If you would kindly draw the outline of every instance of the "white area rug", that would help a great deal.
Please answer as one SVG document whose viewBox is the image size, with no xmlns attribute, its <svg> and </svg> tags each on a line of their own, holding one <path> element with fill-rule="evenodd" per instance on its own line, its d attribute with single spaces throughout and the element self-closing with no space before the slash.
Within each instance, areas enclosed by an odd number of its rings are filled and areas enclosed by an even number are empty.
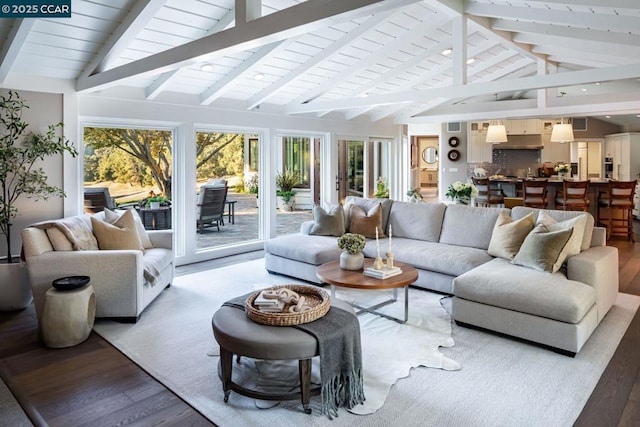
<svg viewBox="0 0 640 427">
<path fill-rule="evenodd" d="M 383 395 L 389 387 L 387 379 L 378 387 L 372 377 L 367 382 L 367 403 L 360 409 L 364 412 L 376 411 L 372 415 L 356 415 L 341 409 L 340 416 L 332 421 L 319 414 L 319 397 L 312 398 L 313 415 L 302 414 L 299 401 L 288 401 L 270 409 L 258 409 L 254 401 L 232 392 L 228 404 L 223 403 L 220 381 L 217 376 L 217 358 L 206 355 L 217 350 L 211 329 L 211 317 L 221 303 L 237 295 L 269 285 L 295 282 L 289 278 L 267 275 L 261 260 L 250 262 L 181 277 L 150 306 L 135 325 L 98 320 L 95 330 L 155 377 L 220 426 L 320 425 L 368 427 L 394 425 L 410 426 L 441 425 L 466 426 L 527 425 L 564 426 L 571 425 L 587 400 L 640 303 L 640 297 L 620 294 L 616 304 L 576 358 L 569 358 L 535 346 L 479 331 L 453 326 L 454 347 L 437 350 L 438 346 L 449 346 L 453 343 L 448 335 L 451 324 L 445 311 L 441 310 L 430 320 L 423 320 L 422 314 L 439 308 L 439 296 L 417 290 L 410 290 L 410 325 L 401 327 L 394 322 L 368 315 L 360 317 L 364 330 L 369 329 L 368 323 L 375 323 L 376 333 L 386 334 L 386 338 L 368 340 L 363 332 L 364 366 L 379 361 L 381 365 L 371 370 L 386 375 L 384 352 L 389 351 L 394 356 L 422 354 L 411 362 L 444 369 L 414 368 L 393 386 L 380 409 L 365 406 L 375 401 L 376 389 Z M 394 364 L 390 377 L 403 377 L 410 371 L 405 367 L 394 373 Z M 416 340 L 410 330 L 432 329 L 432 333 L 421 332 Z M 402 310 L 402 304 L 396 304 L 392 310 Z M 340 295 L 349 299 L 351 292 Z M 367 346 L 376 346 L 370 353 Z"/>
</svg>

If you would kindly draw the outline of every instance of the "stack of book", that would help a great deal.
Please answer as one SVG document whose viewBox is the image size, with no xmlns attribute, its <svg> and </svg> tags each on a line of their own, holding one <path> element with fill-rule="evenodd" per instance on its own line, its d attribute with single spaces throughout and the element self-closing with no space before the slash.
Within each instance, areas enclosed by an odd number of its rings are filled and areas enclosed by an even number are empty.
<svg viewBox="0 0 640 427">
<path fill-rule="evenodd" d="M 285 304 L 284 302 L 278 299 L 269 299 L 264 297 L 262 291 L 255 299 L 253 303 L 255 307 L 259 309 L 261 312 L 274 313 L 278 313 L 282 312 Z"/>
<path fill-rule="evenodd" d="M 368 267 L 364 269 L 364 274 L 371 277 L 382 279 L 384 279 L 401 274 L 402 272 L 401 268 L 399 267 L 387 268 L 386 265 L 383 269 L 379 270 L 375 269 L 372 267 Z"/>
</svg>

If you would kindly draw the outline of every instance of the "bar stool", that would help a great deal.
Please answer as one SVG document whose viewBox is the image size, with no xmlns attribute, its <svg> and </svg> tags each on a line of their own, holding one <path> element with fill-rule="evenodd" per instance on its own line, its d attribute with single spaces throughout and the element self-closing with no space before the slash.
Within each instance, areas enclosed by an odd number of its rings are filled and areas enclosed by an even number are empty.
<svg viewBox="0 0 640 427">
<path fill-rule="evenodd" d="M 476 186 L 478 190 L 478 194 L 475 198 L 475 205 L 480 206 L 490 207 L 493 205 L 499 205 L 504 206 L 504 196 L 501 189 L 493 188 L 491 186 L 490 180 L 487 178 L 482 178 L 472 177 L 472 183 Z"/>
<path fill-rule="evenodd" d="M 633 223 L 633 214 L 635 189 L 637 184 L 637 181 L 609 181 L 607 193 L 600 193 L 597 203 L 596 220 L 596 224 L 606 226 L 607 230 L 607 240 L 613 234 L 625 235 L 635 243 Z M 608 209 L 608 217 L 602 217 L 600 213 L 601 209 Z"/>
<path fill-rule="evenodd" d="M 563 191 L 561 197 L 556 197 L 555 200 L 556 209 L 568 211 L 588 211 L 590 201 L 589 200 L 589 181 L 575 181 L 563 180 Z"/>
<path fill-rule="evenodd" d="M 523 187 L 523 205 L 527 207 L 531 207 L 543 209 L 547 207 L 547 179 L 542 179 L 532 180 L 526 179 L 522 181 Z"/>
</svg>

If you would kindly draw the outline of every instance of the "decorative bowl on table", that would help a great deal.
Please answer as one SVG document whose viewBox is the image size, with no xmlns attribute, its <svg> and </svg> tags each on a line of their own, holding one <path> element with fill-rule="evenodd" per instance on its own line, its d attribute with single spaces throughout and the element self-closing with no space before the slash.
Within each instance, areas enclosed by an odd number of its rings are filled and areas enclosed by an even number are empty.
<svg viewBox="0 0 640 427">
<path fill-rule="evenodd" d="M 287 284 L 272 287 L 255 292 L 248 297 L 245 303 L 245 312 L 250 319 L 258 323 L 271 326 L 290 326 L 312 322 L 324 316 L 329 311 L 331 303 L 329 294 L 323 289 L 316 286 L 309 285 Z M 292 312 L 288 309 L 295 304 L 287 303 L 282 312 L 263 312 L 253 304 L 255 300 L 264 290 L 278 290 L 283 288 L 291 290 L 300 296 L 304 296 L 306 302 L 312 309 L 301 312 Z"/>
</svg>

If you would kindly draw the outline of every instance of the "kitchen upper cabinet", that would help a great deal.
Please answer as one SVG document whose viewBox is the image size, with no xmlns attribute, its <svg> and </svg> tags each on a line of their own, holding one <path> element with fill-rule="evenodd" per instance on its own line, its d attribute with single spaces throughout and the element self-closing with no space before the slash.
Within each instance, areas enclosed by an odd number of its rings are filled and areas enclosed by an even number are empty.
<svg viewBox="0 0 640 427">
<path fill-rule="evenodd" d="M 507 133 L 507 135 L 518 135 L 541 134 L 541 125 L 539 120 L 535 119 L 516 119 L 514 120 L 509 120 L 505 121 L 505 125 Z"/>
<path fill-rule="evenodd" d="M 640 170 L 640 133 L 623 133 L 619 134 L 614 134 L 605 136 L 605 144 L 604 157 L 612 157 L 613 163 L 613 179 L 624 181 L 630 181 L 636 179 L 636 175 Z"/>
<path fill-rule="evenodd" d="M 541 161 L 544 163 L 558 163 L 556 162 L 569 163 L 571 156 L 570 148 L 570 144 L 564 143 L 550 142 L 551 134 L 549 133 L 543 133 L 542 138 L 544 147 L 541 151 Z"/>
<path fill-rule="evenodd" d="M 467 162 L 472 163 L 492 162 L 492 152 L 493 144 L 486 143 L 486 129 L 484 132 L 475 130 L 473 124 L 477 124 L 481 122 L 469 123 L 469 129 L 467 141 Z"/>
</svg>

